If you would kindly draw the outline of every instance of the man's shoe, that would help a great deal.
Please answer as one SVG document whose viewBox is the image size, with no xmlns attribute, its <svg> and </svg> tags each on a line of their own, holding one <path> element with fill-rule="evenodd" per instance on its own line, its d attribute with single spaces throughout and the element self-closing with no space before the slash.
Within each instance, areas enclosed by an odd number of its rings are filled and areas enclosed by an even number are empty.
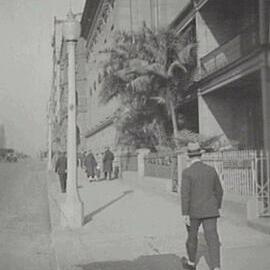
<svg viewBox="0 0 270 270">
<path fill-rule="evenodd" d="M 186 257 L 182 257 L 181 260 L 183 268 L 189 270 L 196 270 L 196 265 L 190 264 L 187 258 Z"/>
</svg>

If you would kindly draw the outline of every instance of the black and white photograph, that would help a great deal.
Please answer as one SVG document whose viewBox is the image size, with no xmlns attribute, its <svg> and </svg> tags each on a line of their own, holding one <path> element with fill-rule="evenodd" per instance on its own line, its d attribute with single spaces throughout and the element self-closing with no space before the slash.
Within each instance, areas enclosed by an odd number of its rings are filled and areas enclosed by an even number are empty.
<svg viewBox="0 0 270 270">
<path fill-rule="evenodd" d="M 270 12 L 270 0 L 0 0 L 0 270 L 270 270 Z"/>
</svg>

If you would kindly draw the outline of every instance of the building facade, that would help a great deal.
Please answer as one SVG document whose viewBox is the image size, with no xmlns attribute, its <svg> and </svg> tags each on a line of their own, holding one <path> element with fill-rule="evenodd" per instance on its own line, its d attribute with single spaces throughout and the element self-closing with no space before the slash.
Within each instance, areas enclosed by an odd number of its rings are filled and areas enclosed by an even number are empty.
<svg viewBox="0 0 270 270">
<path fill-rule="evenodd" d="M 107 55 L 101 52 L 110 48 L 115 31 L 127 31 L 134 32 L 143 26 L 144 22 L 149 27 L 155 29 L 168 26 L 172 19 L 176 17 L 180 10 L 187 6 L 190 1 L 166 0 L 139 0 L 135 1 L 127 0 L 104 0 L 100 1 L 96 0 L 92 1 L 88 0 L 85 5 L 81 21 L 82 27 L 82 35 L 85 40 L 86 58 L 86 84 L 87 106 L 88 110 L 87 117 L 87 126 L 88 132 L 86 136 L 86 147 L 95 153 L 99 153 L 103 152 L 105 146 L 110 146 L 116 153 L 117 131 L 114 122 L 114 115 L 120 105 L 117 99 L 114 100 L 105 105 L 100 103 L 99 95 L 102 84 L 102 64 L 106 59 Z"/>
<path fill-rule="evenodd" d="M 187 124 L 186 128 L 207 136 L 220 136 L 219 147 L 230 146 L 240 149 L 260 149 L 266 144 L 270 146 L 270 122 L 268 104 L 269 98 L 269 21 L 270 13 L 269 0 L 240 0 L 236 2 L 232 0 L 187 0 L 183 1 L 175 0 L 86 0 L 81 20 L 82 32 L 76 51 L 76 81 L 78 97 L 78 126 L 80 130 L 81 150 L 91 150 L 97 154 L 103 153 L 105 146 L 109 146 L 116 152 L 117 132 L 114 122 L 114 115 L 120 105 L 119 100 L 115 99 L 107 104 L 101 104 L 99 95 L 102 85 L 103 75 L 102 68 L 107 56 L 104 52 L 111 47 L 113 38 L 116 31 L 136 31 L 145 23 L 153 29 L 169 26 L 179 33 L 180 39 L 188 36 L 197 43 L 197 72 L 195 80 L 177 112 L 185 114 Z M 54 61 L 54 70 L 51 99 L 51 111 L 54 116 L 53 127 L 55 144 L 64 148 L 66 143 L 67 91 L 67 62 L 66 49 L 62 39 L 61 34 L 57 34 L 60 23 L 55 23 Z"/>
<path fill-rule="evenodd" d="M 262 95 L 260 70 L 263 64 L 262 49 L 260 45 L 259 31 L 260 27 L 258 18 L 261 16 L 259 8 L 259 1 L 255 0 L 242 0 L 237 2 L 237 4 L 232 1 L 209 1 L 198 11 L 196 16 L 199 45 L 199 60 L 201 75 L 199 98 L 200 132 L 205 134 L 214 135 L 222 134 L 224 140 L 231 144 L 236 144 L 237 148 L 243 149 L 248 148 L 261 148 L 263 144 L 262 117 Z M 205 121 L 210 128 L 206 128 Z"/>
<path fill-rule="evenodd" d="M 230 146 L 239 149 L 261 149 L 269 138 L 269 121 L 267 104 L 269 88 L 269 20 L 270 14 L 269 1 L 261 0 L 240 0 L 236 2 L 232 0 L 223 1 L 219 0 L 195 0 L 178 17 L 174 24 L 179 33 L 195 22 L 196 28 L 195 34 L 198 46 L 197 56 L 198 70 L 198 76 L 195 87 L 198 110 L 198 129 L 200 133 L 209 136 L 220 136 L 220 146 Z"/>
</svg>

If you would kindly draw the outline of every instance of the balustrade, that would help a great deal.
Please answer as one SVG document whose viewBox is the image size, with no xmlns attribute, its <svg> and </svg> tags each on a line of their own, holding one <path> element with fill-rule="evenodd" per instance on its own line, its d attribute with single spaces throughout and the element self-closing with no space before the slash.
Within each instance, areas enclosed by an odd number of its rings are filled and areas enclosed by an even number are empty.
<svg viewBox="0 0 270 270">
<path fill-rule="evenodd" d="M 258 45 L 258 31 L 255 26 L 251 26 L 246 29 L 230 40 L 225 42 L 220 46 L 209 53 L 205 56 L 201 58 L 202 76 L 203 78 L 217 71 L 247 55 L 253 51 Z"/>
</svg>

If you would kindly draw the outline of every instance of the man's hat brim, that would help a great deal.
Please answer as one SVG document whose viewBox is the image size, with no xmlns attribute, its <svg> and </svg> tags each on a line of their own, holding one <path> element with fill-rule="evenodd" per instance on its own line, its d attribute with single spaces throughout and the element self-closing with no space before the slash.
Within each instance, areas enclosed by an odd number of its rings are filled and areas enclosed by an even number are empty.
<svg viewBox="0 0 270 270">
<path fill-rule="evenodd" d="M 188 151 L 187 153 L 189 157 L 201 156 L 202 155 L 204 151 L 202 150 L 198 150 L 200 151 Z"/>
</svg>

